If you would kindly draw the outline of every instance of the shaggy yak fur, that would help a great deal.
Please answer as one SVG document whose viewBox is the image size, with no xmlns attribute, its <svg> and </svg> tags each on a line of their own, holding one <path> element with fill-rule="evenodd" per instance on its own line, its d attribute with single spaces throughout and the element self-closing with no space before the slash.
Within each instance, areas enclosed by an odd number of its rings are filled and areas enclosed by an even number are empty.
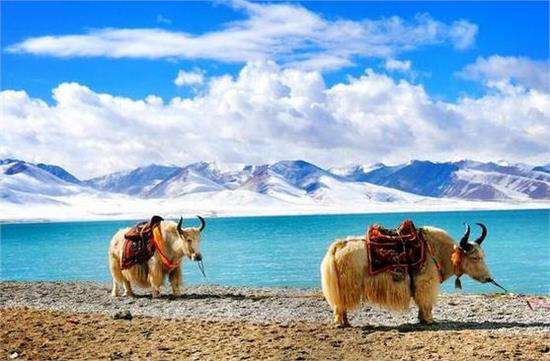
<svg viewBox="0 0 550 361">
<path fill-rule="evenodd" d="M 164 243 L 164 253 L 176 267 L 169 270 L 162 262 L 158 251 L 145 263 L 135 265 L 125 270 L 121 270 L 121 262 L 125 239 L 125 235 L 130 228 L 121 229 L 112 238 L 108 252 L 110 269 L 113 278 L 112 293 L 113 298 L 118 296 L 118 285 L 123 284 L 125 292 L 124 296 L 129 297 L 133 296 L 132 284 L 145 288 L 152 288 L 153 298 L 158 296 L 166 275 L 168 275 L 174 296 L 180 294 L 182 258 L 185 256 L 191 260 L 198 261 L 202 259 L 200 249 L 201 231 L 203 227 L 197 227 L 179 228 L 175 222 L 164 220 L 159 224 Z"/>
<path fill-rule="evenodd" d="M 419 310 L 418 317 L 421 323 L 433 324 L 432 310 L 437 300 L 440 283 L 439 272 L 436 265 L 432 260 L 432 256 L 439 263 L 443 281 L 454 275 L 459 276 L 463 273 L 482 283 L 491 281 L 490 274 L 485 262 L 484 253 L 480 246 L 486 233 L 473 243 L 467 242 L 470 227 L 460 244 L 465 241 L 464 248 L 468 251 L 463 253 L 461 265 L 457 271 L 453 266 L 451 256 L 457 246 L 449 235 L 443 230 L 432 227 L 423 227 L 422 231 L 425 239 L 430 245 L 435 254 L 428 253 L 426 261 L 418 274 L 414 275 L 414 295 L 412 293 L 408 274 L 400 281 L 395 281 L 390 271 L 386 271 L 373 276 L 368 274 L 369 263 L 364 237 L 350 237 L 333 242 L 329 248 L 321 264 L 322 288 L 324 296 L 333 311 L 334 321 L 339 327 L 349 326 L 347 311 L 358 307 L 361 303 L 366 302 L 378 305 L 391 310 L 400 311 L 407 309 L 412 298 L 417 305 Z"/>
</svg>

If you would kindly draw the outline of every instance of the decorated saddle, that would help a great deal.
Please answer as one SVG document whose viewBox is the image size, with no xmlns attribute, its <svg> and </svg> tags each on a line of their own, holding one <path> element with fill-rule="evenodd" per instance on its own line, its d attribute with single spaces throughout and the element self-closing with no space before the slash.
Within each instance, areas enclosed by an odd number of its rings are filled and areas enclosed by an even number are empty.
<svg viewBox="0 0 550 361">
<path fill-rule="evenodd" d="M 388 270 L 403 274 L 415 274 L 420 271 L 426 259 L 426 243 L 423 237 L 422 232 L 417 230 L 411 220 L 405 220 L 397 229 L 387 229 L 379 225 L 374 225 L 370 226 L 365 240 L 369 262 L 369 267 L 368 271 L 370 275 L 375 275 Z"/>
<path fill-rule="evenodd" d="M 140 222 L 134 226 L 124 235 L 125 239 L 121 263 L 121 268 L 126 269 L 131 267 L 136 264 L 147 262 L 154 254 L 155 250 L 154 230 L 164 218 L 154 215 L 150 221 Z"/>
</svg>

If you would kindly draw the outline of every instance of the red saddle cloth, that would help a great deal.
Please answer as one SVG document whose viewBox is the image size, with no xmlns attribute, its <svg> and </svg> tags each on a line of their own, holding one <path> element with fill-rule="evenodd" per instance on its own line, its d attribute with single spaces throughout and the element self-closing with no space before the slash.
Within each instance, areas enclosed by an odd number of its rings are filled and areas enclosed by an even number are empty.
<svg viewBox="0 0 550 361">
<path fill-rule="evenodd" d="M 379 225 L 373 225 L 369 227 L 368 233 L 365 241 L 369 260 L 369 274 L 374 275 L 388 270 L 409 273 L 409 272 L 418 273 L 421 269 L 426 259 L 426 244 L 421 232 L 418 232 L 411 220 L 406 220 L 396 229 L 386 229 Z"/>
<path fill-rule="evenodd" d="M 153 216 L 151 220 L 139 223 L 133 227 L 124 235 L 125 239 L 121 263 L 121 269 L 127 269 L 136 264 L 147 262 L 154 254 L 155 250 L 155 246 L 152 239 L 153 235 L 153 229 L 158 226 L 163 219 L 159 216 Z"/>
</svg>

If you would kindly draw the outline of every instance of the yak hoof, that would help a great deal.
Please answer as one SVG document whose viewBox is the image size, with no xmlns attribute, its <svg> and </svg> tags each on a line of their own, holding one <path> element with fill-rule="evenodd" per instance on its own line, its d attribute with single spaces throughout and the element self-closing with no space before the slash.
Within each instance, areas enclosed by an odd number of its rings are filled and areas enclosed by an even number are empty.
<svg viewBox="0 0 550 361">
<path fill-rule="evenodd" d="M 433 320 L 421 320 L 423 319 L 419 320 L 419 324 L 424 325 L 431 325 L 435 323 Z"/>
<path fill-rule="evenodd" d="M 336 324 L 336 328 L 347 328 L 351 327 L 350 323 L 347 321 L 339 323 Z"/>
<path fill-rule="evenodd" d="M 333 319 L 335 323 L 337 328 L 344 328 L 351 327 L 351 326 L 348 319 L 347 312 L 344 311 L 343 313 L 334 313 L 334 319 Z"/>
</svg>

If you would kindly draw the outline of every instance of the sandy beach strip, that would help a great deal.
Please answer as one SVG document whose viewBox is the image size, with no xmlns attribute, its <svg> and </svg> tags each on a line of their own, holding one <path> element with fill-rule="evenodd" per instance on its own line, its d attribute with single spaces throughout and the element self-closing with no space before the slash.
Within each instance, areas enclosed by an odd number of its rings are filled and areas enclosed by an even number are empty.
<svg viewBox="0 0 550 361">
<path fill-rule="evenodd" d="M 429 326 L 417 326 L 415 307 L 400 315 L 366 305 L 351 315 L 352 328 L 338 330 L 331 325 L 331 313 L 319 290 L 278 289 L 207 286 L 188 286 L 181 297 L 173 298 L 165 288 L 162 298 L 153 300 L 145 293 L 135 298 L 111 298 L 108 284 L 93 282 L 0 282 L 0 358 L 27 359 L 220 359 L 257 359 L 298 360 L 343 359 L 404 360 L 425 359 L 462 360 L 483 359 L 487 360 L 518 359 L 533 360 L 550 359 L 550 310 L 542 307 L 531 310 L 526 303 L 527 299 L 549 302 L 550 297 L 442 294 L 434 313 L 437 324 Z M 116 319 L 114 315 L 128 312 L 132 315 L 132 319 Z"/>
</svg>

